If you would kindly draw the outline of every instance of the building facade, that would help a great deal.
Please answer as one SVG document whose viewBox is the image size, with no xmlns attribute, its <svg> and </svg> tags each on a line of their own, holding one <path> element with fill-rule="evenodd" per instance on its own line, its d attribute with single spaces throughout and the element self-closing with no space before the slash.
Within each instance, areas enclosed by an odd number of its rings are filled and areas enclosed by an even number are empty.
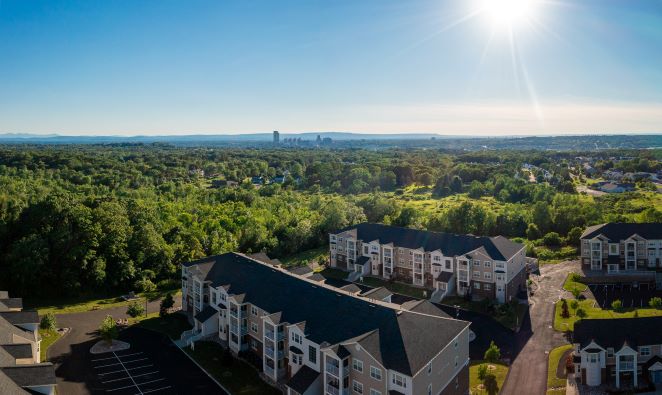
<svg viewBox="0 0 662 395">
<path fill-rule="evenodd" d="M 618 389 L 631 389 L 662 390 L 662 329 L 662 317 L 648 317 L 646 318 L 609 319 L 584 319 L 576 323 L 573 337 L 575 369 L 576 374 L 583 384 L 591 387 L 600 386 Z"/>
<path fill-rule="evenodd" d="M 525 245 L 510 241 L 504 237 L 483 237 L 426 231 L 371 223 L 363 223 L 329 234 L 330 266 L 351 272 L 350 280 L 355 280 L 361 276 L 374 276 L 386 279 L 392 279 L 432 290 L 433 298 L 440 299 L 448 295 L 473 295 L 479 298 L 493 299 L 501 303 L 513 300 L 520 291 L 525 289 L 526 273 Z"/>
<path fill-rule="evenodd" d="M 360 394 L 370 395 L 411 394 L 467 394 L 469 386 L 468 364 L 470 331 L 468 322 L 453 319 L 428 301 L 417 301 L 402 306 L 358 296 L 351 290 L 338 289 L 240 254 L 230 253 L 182 264 L 182 306 L 194 324 L 194 329 L 181 338 L 189 343 L 205 337 L 218 341 L 236 354 L 247 352 L 258 358 L 265 378 L 291 394 L 321 395 Z"/>
<path fill-rule="evenodd" d="M 607 223 L 588 227 L 581 236 L 581 257 L 583 269 L 612 274 L 623 272 L 654 271 L 662 268 L 662 223 Z"/>
</svg>

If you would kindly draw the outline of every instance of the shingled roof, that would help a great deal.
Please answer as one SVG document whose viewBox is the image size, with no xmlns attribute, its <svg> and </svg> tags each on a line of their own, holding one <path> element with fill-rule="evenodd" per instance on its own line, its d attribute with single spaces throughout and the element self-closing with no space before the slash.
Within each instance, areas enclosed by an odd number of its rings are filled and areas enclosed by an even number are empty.
<svg viewBox="0 0 662 395">
<path fill-rule="evenodd" d="M 603 235 L 613 242 L 627 239 L 636 234 L 646 239 L 653 240 L 658 240 L 662 239 L 662 223 L 605 223 L 588 227 L 583 233 L 581 237 L 583 239 L 588 239 L 593 238 L 599 235 Z"/>
<path fill-rule="evenodd" d="M 0 311 L 7 311 L 11 309 L 22 309 L 23 305 L 22 300 L 22 298 L 11 298 L 1 299 L 0 297 Z"/>
<path fill-rule="evenodd" d="M 30 324 L 39 323 L 39 317 L 37 311 L 6 311 L 4 312 L 0 311 L 0 316 L 4 318 L 13 325 Z"/>
<path fill-rule="evenodd" d="M 612 347 L 616 350 L 620 349 L 625 343 L 634 348 L 645 345 L 662 344 L 662 331 L 658 330 L 651 330 L 654 328 L 662 328 L 662 317 L 645 317 L 640 318 L 600 319 L 584 319 L 575 323 L 573 339 L 575 343 L 579 343 L 582 348 L 586 347 L 592 341 L 594 341 L 603 348 Z"/>
<path fill-rule="evenodd" d="M 380 303 L 372 303 L 365 299 L 340 292 L 332 287 L 312 282 L 277 268 L 271 267 L 236 253 L 228 253 L 184 264 L 185 267 L 204 265 L 205 278 L 213 287 L 229 284 L 229 293 L 234 294 L 245 294 L 244 301 L 251 303 L 270 313 L 281 312 L 280 321 L 292 324 L 306 322 L 305 331 L 307 338 L 316 343 L 336 344 L 371 334 L 369 338 L 364 339 L 374 357 L 379 359 L 385 367 L 411 376 L 422 368 L 468 326 L 468 322 L 432 315 L 400 310 Z"/>
<path fill-rule="evenodd" d="M 482 247 L 491 258 L 496 260 L 507 261 L 524 248 L 523 244 L 516 243 L 502 236 L 493 237 L 466 235 L 429 231 L 371 223 L 362 223 L 339 230 L 337 234 L 356 229 L 357 233 L 357 239 L 367 243 L 378 239 L 380 244 L 387 244 L 392 243 L 398 247 L 413 249 L 421 248 L 428 252 L 439 250 L 446 256 L 460 256 Z"/>
<path fill-rule="evenodd" d="M 0 367 L 0 370 L 16 384 L 21 387 L 29 387 L 55 385 L 56 383 L 56 379 L 54 370 L 54 366 L 50 363 L 42 363 L 40 364 L 34 364 Z"/>
</svg>

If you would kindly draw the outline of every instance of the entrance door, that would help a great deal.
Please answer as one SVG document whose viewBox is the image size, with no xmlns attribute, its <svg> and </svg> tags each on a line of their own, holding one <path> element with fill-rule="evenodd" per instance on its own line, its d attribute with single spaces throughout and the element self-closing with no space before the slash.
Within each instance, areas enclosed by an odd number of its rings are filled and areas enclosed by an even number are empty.
<svg viewBox="0 0 662 395">
<path fill-rule="evenodd" d="M 662 371 L 652 371 L 651 374 L 651 379 L 653 383 L 658 384 L 662 384 Z"/>
</svg>

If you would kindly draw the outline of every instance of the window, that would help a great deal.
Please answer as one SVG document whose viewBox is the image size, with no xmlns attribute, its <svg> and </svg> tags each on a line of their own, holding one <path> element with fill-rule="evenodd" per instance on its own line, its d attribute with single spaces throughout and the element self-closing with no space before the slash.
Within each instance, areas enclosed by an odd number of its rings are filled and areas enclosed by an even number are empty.
<svg viewBox="0 0 662 395">
<path fill-rule="evenodd" d="M 484 278 L 487 279 L 491 279 L 492 277 L 492 273 L 490 272 L 484 272 Z"/>
<path fill-rule="evenodd" d="M 474 284 L 474 289 L 479 289 L 477 290 L 481 289 L 481 283 L 476 282 L 472 283 Z"/>
<path fill-rule="evenodd" d="M 619 245 L 614 243 L 610 243 L 609 246 L 609 255 L 618 255 L 619 253 Z"/>
<path fill-rule="evenodd" d="M 485 261 L 484 263 L 484 267 L 489 268 L 491 268 L 491 262 L 489 261 Z"/>
<path fill-rule="evenodd" d="M 309 346 L 309 361 L 314 364 L 318 363 L 317 362 L 317 349 L 313 346 Z"/>
<path fill-rule="evenodd" d="M 251 324 L 251 331 L 255 333 L 258 333 L 258 327 L 257 323 L 253 322 Z"/>
<path fill-rule="evenodd" d="M 499 281 L 504 281 L 504 275 L 502 274 L 496 274 L 496 280 Z"/>
<path fill-rule="evenodd" d="M 257 316 L 258 314 L 258 308 L 255 306 L 251 306 L 251 313 L 253 316 Z"/>
<path fill-rule="evenodd" d="M 360 373 L 363 373 L 363 363 L 362 361 L 357 359 L 353 359 L 353 361 L 352 365 L 354 370 Z"/>
<path fill-rule="evenodd" d="M 363 394 L 363 384 L 354 380 L 353 379 L 353 384 L 352 386 L 354 393 L 361 394 Z"/>
<path fill-rule="evenodd" d="M 363 251 L 364 255 L 368 255 L 369 253 L 369 246 L 365 245 L 367 246 L 364 246 Z"/>
<path fill-rule="evenodd" d="M 478 278 L 479 280 L 480 276 L 480 271 L 473 271 L 473 278 Z"/>
<path fill-rule="evenodd" d="M 489 290 L 487 291 L 491 290 L 491 284 L 487 283 L 483 285 L 484 290 Z"/>
<path fill-rule="evenodd" d="M 450 260 L 446 260 L 445 263 L 446 269 L 451 269 L 451 262 Z"/>
<path fill-rule="evenodd" d="M 302 344 L 302 337 L 299 333 L 293 332 L 292 335 L 292 340 L 293 342 L 298 344 Z"/>
<path fill-rule="evenodd" d="M 609 357 L 609 358 L 614 356 L 614 348 L 609 347 L 608 349 L 607 347 L 607 357 Z"/>
<path fill-rule="evenodd" d="M 598 354 L 592 353 L 587 355 L 590 363 L 597 363 L 598 361 Z"/>
<path fill-rule="evenodd" d="M 473 263 L 474 266 L 480 266 L 480 261 L 478 260 L 474 260 Z"/>
<path fill-rule="evenodd" d="M 370 391 L 370 395 L 381 395 L 381 392 L 377 390 L 371 388 Z"/>
<path fill-rule="evenodd" d="M 378 367 L 371 366 L 370 369 L 370 377 L 371 377 L 376 380 L 381 380 L 382 378 L 382 376 L 381 369 L 377 368 Z"/>
<path fill-rule="evenodd" d="M 644 346 L 646 347 L 640 347 L 639 349 L 640 355 L 643 357 L 652 355 L 651 354 L 651 348 L 648 346 Z"/>
<path fill-rule="evenodd" d="M 406 381 L 405 377 L 399 374 L 395 373 L 393 373 L 392 376 L 392 382 L 393 384 L 401 387 L 406 388 Z"/>
</svg>

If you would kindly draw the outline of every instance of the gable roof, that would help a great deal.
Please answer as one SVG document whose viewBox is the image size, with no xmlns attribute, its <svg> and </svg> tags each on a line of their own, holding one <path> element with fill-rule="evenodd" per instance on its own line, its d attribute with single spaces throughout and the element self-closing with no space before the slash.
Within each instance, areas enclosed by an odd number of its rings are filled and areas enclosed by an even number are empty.
<svg viewBox="0 0 662 395">
<path fill-rule="evenodd" d="M 20 387 L 45 386 L 57 384 L 54 370 L 54 366 L 50 363 L 42 363 L 40 364 L 33 364 L 9 366 L 5 367 L 0 367 L 0 370 Z"/>
<path fill-rule="evenodd" d="M 363 223 L 345 228 L 335 233 L 337 234 L 356 229 L 357 239 L 367 242 L 379 240 L 380 244 L 387 244 L 392 243 L 398 247 L 413 249 L 421 248 L 425 251 L 441 250 L 444 256 L 456 256 L 463 255 L 482 247 L 492 259 L 506 261 L 511 258 L 525 246 L 522 244 L 516 243 L 502 236 L 491 237 L 483 236 L 463 235 L 406 228 L 373 223 Z"/>
<path fill-rule="evenodd" d="M 23 343 L 21 344 L 6 344 L 0 345 L 0 349 L 4 350 L 7 353 L 16 359 L 24 359 L 33 357 L 32 352 L 32 348 L 31 344 L 27 343 Z"/>
<path fill-rule="evenodd" d="M 23 305 L 22 300 L 22 298 L 3 298 L 5 299 L 0 298 L 0 311 L 6 311 L 10 309 L 22 309 Z"/>
<path fill-rule="evenodd" d="M 19 386 L 0 369 L 0 394 L 7 395 L 23 395 L 30 394 L 24 390 Z"/>
<path fill-rule="evenodd" d="M 298 275 L 305 275 L 309 274 L 313 272 L 313 269 L 306 265 L 302 265 L 304 266 L 290 267 L 287 270 L 292 273 Z"/>
<path fill-rule="evenodd" d="M 647 345 L 662 344 L 662 331 L 658 330 L 650 330 L 653 328 L 662 328 L 662 317 L 645 317 L 643 318 L 596 319 L 584 319 L 575 323 L 573 339 L 575 343 L 579 343 L 581 348 L 588 346 L 592 340 L 603 348 L 611 347 L 618 351 L 626 342 L 631 348 Z"/>
<path fill-rule="evenodd" d="M 16 336 L 27 341 L 37 341 L 36 334 L 23 329 L 16 326 L 7 320 L 0 314 L 0 344 L 12 344 L 15 342 Z"/>
<path fill-rule="evenodd" d="M 230 284 L 229 292 L 233 294 L 245 294 L 244 300 L 257 306 L 269 313 L 280 313 L 280 322 L 293 324 L 306 321 L 305 334 L 308 339 L 318 344 L 337 344 L 369 333 L 378 332 L 372 348 L 377 349 L 385 367 L 410 375 L 418 371 L 461 332 L 469 326 L 468 322 L 402 310 L 379 303 L 372 303 L 367 300 L 340 292 L 330 286 L 319 284 L 291 274 L 284 270 L 268 266 L 240 254 L 229 253 L 183 264 L 187 267 L 215 262 L 206 272 L 205 279 L 213 285 Z"/>
<path fill-rule="evenodd" d="M 393 292 L 384 287 L 378 287 L 367 291 L 360 295 L 362 296 L 371 299 L 379 300 L 383 300 L 393 295 Z"/>
<path fill-rule="evenodd" d="M 320 373 L 305 365 L 303 365 L 297 372 L 286 384 L 289 387 L 295 391 L 300 394 L 304 394 L 313 383 L 320 375 Z"/>
<path fill-rule="evenodd" d="M 658 240 L 662 239 L 662 223 L 605 223 L 588 227 L 583 233 L 581 237 L 583 239 L 588 239 L 593 238 L 601 234 L 608 238 L 609 240 L 614 242 L 627 239 L 631 236 L 636 234 L 646 239 L 653 240 Z"/>
<path fill-rule="evenodd" d="M 194 318 L 201 323 L 205 322 L 217 313 L 217 310 L 215 309 L 210 305 L 208 305 L 202 310 L 198 313 L 196 314 Z"/>
<path fill-rule="evenodd" d="M 0 311 L 0 316 L 4 318 L 9 322 L 14 325 L 27 324 L 39 323 L 39 317 L 37 311 Z"/>
</svg>

